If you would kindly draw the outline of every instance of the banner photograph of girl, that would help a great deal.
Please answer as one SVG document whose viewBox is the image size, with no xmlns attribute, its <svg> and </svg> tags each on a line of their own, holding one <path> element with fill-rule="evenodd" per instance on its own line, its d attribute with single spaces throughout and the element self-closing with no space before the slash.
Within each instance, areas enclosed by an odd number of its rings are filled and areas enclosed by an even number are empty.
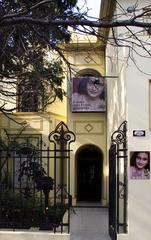
<svg viewBox="0 0 151 240">
<path fill-rule="evenodd" d="M 106 110 L 106 94 L 105 83 L 105 79 L 100 77 L 76 77 L 78 78 L 73 78 L 72 85 L 72 112 L 105 112 Z"/>
<path fill-rule="evenodd" d="M 150 179 L 150 152 L 148 151 L 133 151 L 135 152 L 130 152 L 130 179 Z"/>
</svg>

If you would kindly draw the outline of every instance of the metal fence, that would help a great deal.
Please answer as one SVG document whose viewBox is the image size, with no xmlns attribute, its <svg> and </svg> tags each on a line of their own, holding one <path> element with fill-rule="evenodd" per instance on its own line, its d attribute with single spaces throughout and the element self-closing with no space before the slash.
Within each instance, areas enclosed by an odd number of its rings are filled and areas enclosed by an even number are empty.
<svg viewBox="0 0 151 240">
<path fill-rule="evenodd" d="M 54 131 L 49 134 L 50 148 L 42 145 L 42 135 L 21 135 L 18 139 L 15 135 L 11 136 L 9 142 L 5 143 L 1 141 L 0 150 L 0 228 L 8 229 L 29 229 L 34 228 L 40 230 L 49 230 L 55 232 L 70 232 L 70 213 L 72 205 L 72 197 L 70 194 L 70 152 L 71 154 L 70 144 L 75 141 L 75 137 L 74 133 L 70 131 L 65 123 L 61 122 L 57 126 Z"/>
<path fill-rule="evenodd" d="M 111 139 L 111 144 L 109 152 L 109 233 L 111 237 L 112 240 L 116 240 L 117 238 L 117 234 L 120 233 L 127 233 L 127 196 L 128 192 L 127 177 L 127 162 L 128 158 L 127 153 L 128 149 L 127 148 L 127 123 L 128 122 L 124 121 L 117 130 L 112 134 Z"/>
</svg>

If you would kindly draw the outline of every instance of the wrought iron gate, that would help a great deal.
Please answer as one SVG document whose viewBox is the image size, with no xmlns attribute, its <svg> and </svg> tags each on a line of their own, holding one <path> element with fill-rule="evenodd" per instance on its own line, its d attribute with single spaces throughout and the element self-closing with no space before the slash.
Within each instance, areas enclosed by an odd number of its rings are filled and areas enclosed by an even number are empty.
<svg viewBox="0 0 151 240">
<path fill-rule="evenodd" d="M 40 230 L 47 230 L 63 232 L 69 232 L 70 214 L 69 214 L 72 198 L 70 194 L 70 152 L 71 154 L 70 144 L 75 141 L 75 137 L 74 133 L 70 131 L 64 122 L 60 122 L 57 126 L 54 131 L 49 134 L 50 147 L 44 146 L 41 135 L 21 135 L 18 139 L 13 135 L 9 137 L 11 141 L 4 145 L 0 141 L 0 228 L 22 229 L 23 228 L 27 229 L 32 227 L 37 228 Z M 66 214 L 66 218 L 64 221 L 64 214 Z"/>
<path fill-rule="evenodd" d="M 127 233 L 127 123 L 128 122 L 124 121 L 117 130 L 112 134 L 111 139 L 111 144 L 109 152 L 109 233 L 112 240 L 116 240 L 117 238 L 117 234 L 120 233 Z"/>
</svg>

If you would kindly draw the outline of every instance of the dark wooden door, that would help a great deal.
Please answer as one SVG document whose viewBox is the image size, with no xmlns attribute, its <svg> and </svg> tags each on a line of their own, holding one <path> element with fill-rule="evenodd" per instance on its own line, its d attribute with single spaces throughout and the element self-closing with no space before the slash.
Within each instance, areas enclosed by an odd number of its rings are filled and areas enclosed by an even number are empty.
<svg viewBox="0 0 151 240">
<path fill-rule="evenodd" d="M 79 159 L 78 164 L 78 200 L 83 201 L 99 201 L 101 198 L 101 165 L 99 160 L 97 159 L 87 159 L 89 160 L 83 159 L 85 160 Z"/>
</svg>

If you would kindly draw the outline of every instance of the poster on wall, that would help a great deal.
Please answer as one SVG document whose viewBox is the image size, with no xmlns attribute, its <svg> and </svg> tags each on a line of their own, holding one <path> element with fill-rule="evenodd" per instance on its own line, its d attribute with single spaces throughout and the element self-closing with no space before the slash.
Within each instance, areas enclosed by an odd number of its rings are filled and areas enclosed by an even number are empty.
<svg viewBox="0 0 151 240">
<path fill-rule="evenodd" d="M 130 152 L 130 179 L 150 179 L 150 152 L 148 151 L 134 151 Z"/>
<path fill-rule="evenodd" d="M 72 112 L 105 112 L 106 110 L 106 88 L 105 79 L 100 77 L 78 77 L 72 79 Z"/>
</svg>

